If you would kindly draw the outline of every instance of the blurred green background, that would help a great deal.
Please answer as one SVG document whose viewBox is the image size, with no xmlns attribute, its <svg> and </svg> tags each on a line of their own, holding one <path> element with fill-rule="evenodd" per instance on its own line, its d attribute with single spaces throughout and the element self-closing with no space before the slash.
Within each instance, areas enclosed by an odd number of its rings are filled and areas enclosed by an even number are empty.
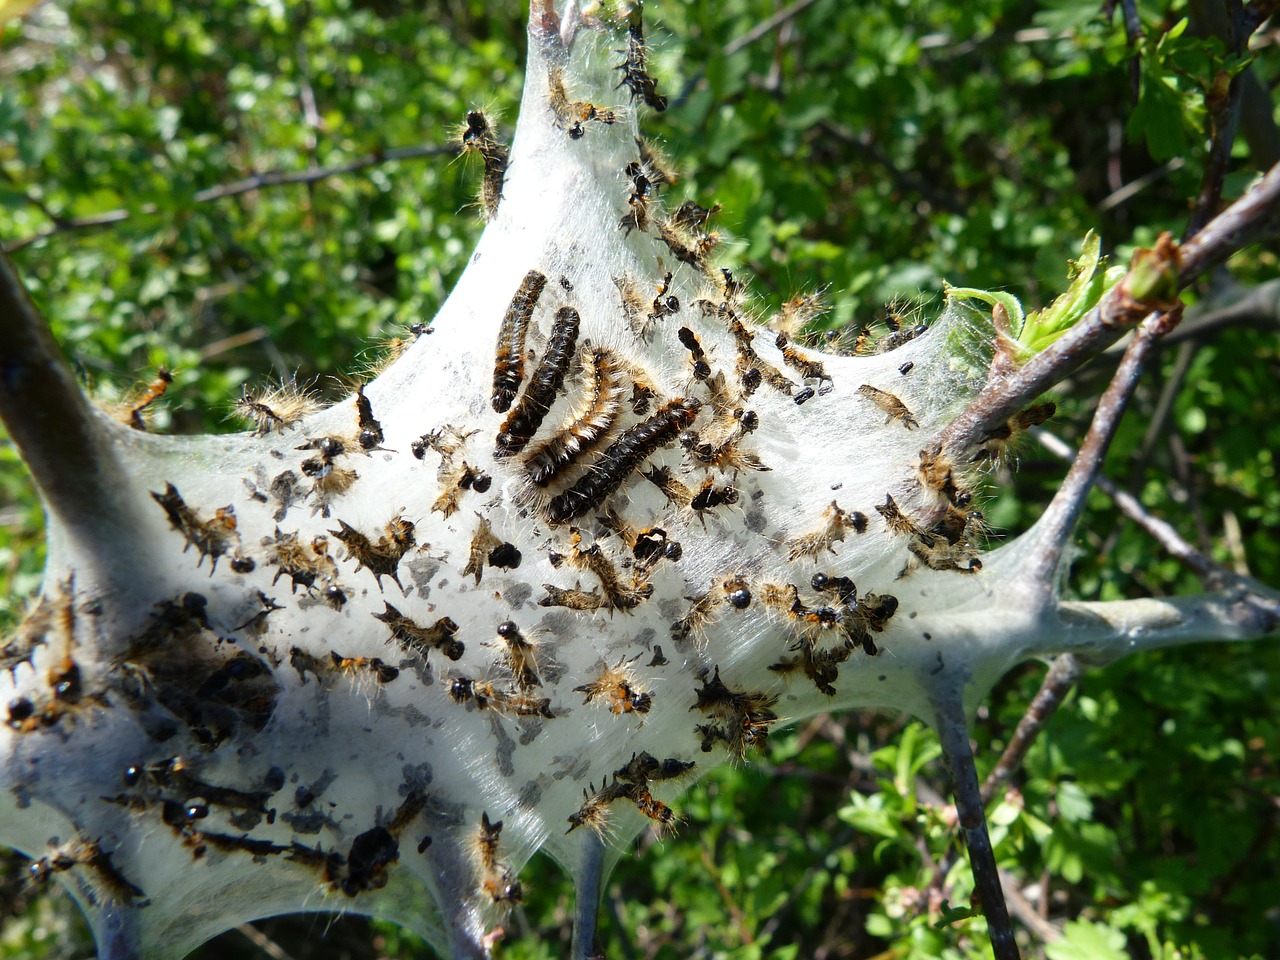
<svg viewBox="0 0 1280 960">
<path fill-rule="evenodd" d="M 520 5 L 455 0 L 419 5 L 384 0 L 93 2 L 51 3 L 0 30 L 0 235 L 88 390 L 109 401 L 168 364 L 175 376 L 157 426 L 176 433 L 236 429 L 226 418 L 243 384 L 291 374 L 332 396 L 410 324 L 431 318 L 460 272 L 481 227 L 473 204 L 479 169 L 446 153 L 381 163 L 306 185 L 277 186 L 201 203 L 198 192 L 267 172 L 341 167 L 394 148 L 443 146 L 470 107 L 492 108 L 510 131 L 520 90 L 525 33 Z M 889 303 L 930 316 L 943 283 L 1007 290 L 1036 307 L 1064 288 L 1068 261 L 1091 228 L 1120 259 L 1164 229 L 1181 233 L 1205 166 L 1206 98 L 1234 61 L 1209 26 L 1232 4 L 1139 3 L 1143 36 L 1128 42 L 1121 17 L 1092 2 L 885 2 L 667 2 L 647 9 L 653 69 L 673 107 L 643 121 L 684 172 L 674 197 L 720 202 L 731 264 L 750 276 L 762 309 L 801 291 L 829 286 L 827 327 L 883 325 Z M 1159 652 L 1091 673 L 1033 751 L 1014 792 L 992 812 L 999 861 L 1028 899 L 1027 923 L 1065 934 L 1027 954 L 1054 959 L 1280 957 L 1278 652 L 1264 643 Z M 970 904 L 964 862 L 941 878 L 955 842 L 939 811 L 948 787 L 933 734 L 901 717 L 856 714 L 818 718 L 776 738 L 766 757 L 715 772 L 680 801 L 685 823 L 673 838 L 645 838 L 612 877 L 601 938 L 609 959 L 989 957 L 980 919 L 937 928 L 943 879 L 951 907 Z M 1275 585 L 1280 558 L 1280 491 L 1275 476 L 1280 355 L 1275 318 L 1253 318 L 1166 348 L 1138 395 L 1108 461 L 1108 474 L 1218 561 Z M 1066 593 L 1089 600 L 1195 591 L 1200 584 L 1094 494 Z M 393 928 L 355 918 L 292 917 L 225 935 L 201 956 L 418 957 L 430 951 Z M 88 957 L 93 949 L 68 898 L 28 888 L 20 858 L 5 854 L 0 957 Z M 0 632 L 17 622 L 43 568 L 40 509 L 14 450 L 0 442 Z M 562 957 L 568 941 L 569 887 L 548 863 L 535 859 L 498 957 Z M 1272 93 L 1280 77 L 1276 29 L 1260 30 L 1249 70 L 1256 81 L 1225 185 L 1229 197 L 1280 156 Z M 1050 495 L 1064 468 L 1035 446 L 1024 448 L 1017 472 L 995 473 L 984 509 L 999 537 L 1026 528 Z M 1031 665 L 1007 677 L 977 721 L 980 764 L 992 765 L 1043 673 Z M 1103 359 L 1062 386 L 1054 432 L 1078 442 L 1110 366 Z M 1248 250 L 1189 301 L 1277 278 L 1275 243 Z M 70 228 L 69 222 L 119 210 L 128 215 L 99 228 Z"/>
</svg>

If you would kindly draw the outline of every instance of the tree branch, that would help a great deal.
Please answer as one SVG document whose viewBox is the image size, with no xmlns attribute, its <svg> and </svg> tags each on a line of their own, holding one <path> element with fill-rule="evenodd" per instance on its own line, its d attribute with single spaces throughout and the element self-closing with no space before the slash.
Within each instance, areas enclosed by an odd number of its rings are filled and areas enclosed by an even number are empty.
<svg viewBox="0 0 1280 960">
<path fill-rule="evenodd" d="M 968 205 L 956 196 L 957 188 L 949 192 L 910 171 L 901 169 L 866 130 L 856 134 L 845 126 L 830 120 L 821 120 L 816 126 L 834 140 L 863 151 L 871 160 L 885 170 L 898 188 L 906 192 L 914 193 L 938 209 L 962 215 L 968 210 Z"/>
<path fill-rule="evenodd" d="M 1175 315 L 1181 311 L 1176 308 L 1174 314 L 1156 314 L 1141 324 L 1129 346 L 1110 384 L 1098 403 L 1090 428 L 1069 472 L 1040 520 L 1028 535 L 1034 547 L 1029 561 L 1020 572 L 1019 577 L 1040 593 L 1045 602 L 1051 602 L 1056 590 L 1063 550 L 1075 527 L 1088 493 L 1100 471 L 1108 449 L 1156 339 L 1176 321 Z"/>
<path fill-rule="evenodd" d="M 570 954 L 571 960 L 589 960 L 595 953 L 595 946 L 599 907 L 602 897 L 602 885 L 605 856 L 604 842 L 596 835 L 589 832 L 583 841 L 582 854 L 574 876 L 575 894 L 574 916 Z"/>
<path fill-rule="evenodd" d="M 268 937 L 250 923 L 239 924 L 235 929 L 261 951 L 273 960 L 294 960 L 294 958 L 275 941 Z"/>
<path fill-rule="evenodd" d="M 1055 942 L 1062 938 L 1062 932 L 1038 913 L 1034 905 L 1029 902 L 1018 885 L 1018 880 L 1006 871 L 1001 869 L 1000 874 L 1012 915 L 1024 924 L 1042 945 Z M 1042 904 L 1046 892 L 1042 890 L 1040 895 Z"/>
<path fill-rule="evenodd" d="M 1280 330 L 1280 280 L 1272 280 L 1247 289 L 1229 303 L 1217 302 L 1221 305 L 1199 304 L 1188 310 L 1181 324 L 1162 339 L 1158 349 L 1190 339 L 1207 337 L 1231 326 L 1248 326 Z M 1205 305 L 1210 309 L 1199 309 Z M 1114 348 L 1118 354 L 1122 350 Z"/>
<path fill-rule="evenodd" d="M 981 799 L 984 806 L 992 802 L 999 790 L 1006 786 L 1011 777 L 1021 766 L 1028 751 L 1053 715 L 1082 675 L 1083 669 L 1077 658 L 1070 654 L 1064 654 L 1055 658 L 1040 687 L 1017 726 L 1000 758 L 988 775 L 981 788 Z"/>
<path fill-rule="evenodd" d="M 1238 120 L 1241 133 L 1248 144 L 1253 162 L 1261 169 L 1280 161 L 1280 132 L 1277 128 L 1270 94 L 1262 86 L 1252 64 L 1243 69 L 1238 76 L 1241 89 Z M 1255 31 L 1266 14 L 1263 5 L 1253 4 L 1247 9 L 1241 9 L 1238 0 L 1232 0 L 1229 12 L 1223 0 L 1191 0 L 1188 7 L 1194 30 L 1205 35 L 1219 37 L 1228 48 L 1240 53 L 1247 49 L 1249 35 Z"/>
<path fill-rule="evenodd" d="M 68 536 L 77 541 L 91 553 L 105 558 L 119 555 L 122 542 L 128 542 L 128 521 L 110 508 L 113 492 L 128 490 L 131 485 L 112 449 L 107 427 L 85 397 L 9 258 L 0 255 L 0 344 L 4 344 L 0 362 L 0 418 L 32 474 L 48 510 L 59 518 Z"/>
<path fill-rule="evenodd" d="M 1249 287 L 1233 282 L 1228 290 L 1211 290 L 1205 298 L 1187 309 L 1179 325 L 1155 342 L 1155 353 L 1191 341 L 1207 340 L 1230 328 L 1239 327 L 1280 331 L 1280 280 L 1273 280 Z M 1057 389 L 1076 396 L 1093 396 L 1101 390 L 1101 380 L 1111 375 L 1107 368 L 1118 363 L 1128 346 L 1128 338 L 1123 338 L 1097 356 L 1075 375 L 1060 382 Z"/>
<path fill-rule="evenodd" d="M 970 857 L 975 883 L 975 893 L 988 923 L 989 935 L 995 960 L 1020 960 L 989 834 L 966 720 L 959 690 L 951 687 L 935 691 L 933 702 L 935 727 L 953 780 L 958 819 Z"/>
<path fill-rule="evenodd" d="M 1260 639 L 1280 630 L 1280 593 L 1258 583 L 1250 587 L 1240 586 L 1218 592 L 1182 597 L 1099 602 L 1063 602 L 1058 606 L 1062 629 L 1046 632 L 1043 652 L 1072 652 L 1089 666 L 1109 663 L 1133 653 L 1198 642 L 1234 642 Z"/>
<path fill-rule="evenodd" d="M 1186 377 L 1199 350 L 1199 345 L 1193 342 L 1184 341 L 1177 350 L 1172 369 L 1160 388 L 1160 393 L 1155 405 L 1148 418 L 1148 424 L 1136 456 L 1129 466 L 1128 473 L 1133 485 L 1142 483 L 1150 459 L 1160 441 L 1168 436 L 1167 427 L 1177 399 L 1183 387 Z"/>
<path fill-rule="evenodd" d="M 96 928 L 95 935 L 100 960 L 138 960 L 142 955 L 135 908 L 120 906 L 116 903 L 111 903 L 103 911 Z"/>
<path fill-rule="evenodd" d="M 1226 75 L 1215 76 L 1212 88 L 1205 94 L 1207 135 L 1210 145 L 1200 190 L 1183 237 L 1184 242 L 1196 233 L 1215 213 L 1219 205 L 1238 125 L 1241 95 L 1243 88 L 1242 75 L 1238 73 L 1227 81 L 1225 89 L 1221 87 Z M 1222 22 L 1214 25 L 1213 31 L 1231 52 L 1238 55 L 1245 47 L 1249 34 L 1240 0 L 1229 0 L 1225 5 L 1215 10 Z"/>
<path fill-rule="evenodd" d="M 456 153 L 456 148 L 451 145 L 423 145 L 383 150 L 347 163 L 323 168 L 311 168 L 300 171 L 279 171 L 257 174 L 244 179 L 198 191 L 192 197 L 192 204 L 204 204 L 271 187 L 313 183 L 333 177 L 345 175 L 388 163 Z M 113 225 L 129 219 L 137 213 L 148 215 L 159 212 L 160 207 L 153 202 L 134 210 L 123 208 L 80 218 L 50 217 L 55 220 L 53 226 L 5 245 L 4 252 L 11 253 L 64 231 L 90 229 Z"/>
<path fill-rule="evenodd" d="M 1114 190 L 1096 205 L 1098 212 L 1105 212 L 1118 207 L 1150 186 L 1185 166 L 1186 160 L 1181 157 L 1175 157 Z"/>
<path fill-rule="evenodd" d="M 1235 253 L 1275 231 L 1280 217 L 1280 163 L 1277 163 L 1229 207 L 1214 218 L 1181 247 L 1182 286 L 1226 260 Z"/>
<path fill-rule="evenodd" d="M 1074 370 L 1116 341 L 1127 329 L 1150 314 L 1173 306 L 1168 297 L 1174 292 L 1149 283 L 1151 273 L 1166 273 L 1179 290 L 1241 249 L 1275 229 L 1280 215 L 1280 164 L 1275 166 L 1224 212 L 1215 217 L 1179 250 L 1169 240 L 1152 251 L 1140 251 L 1127 275 L 1103 298 L 1099 305 L 1050 346 L 1018 367 L 998 357 L 986 386 L 960 415 L 942 431 L 938 442 L 945 453 L 962 459 L 966 449 Z"/>
<path fill-rule="evenodd" d="M 1280 621 L 1280 595 L 1272 596 L 1271 588 L 1218 564 L 1198 550 L 1182 537 L 1170 524 L 1148 512 L 1137 499 L 1103 475 L 1096 479 L 1096 486 L 1114 501 L 1121 512 L 1156 540 L 1172 557 L 1197 574 L 1210 586 L 1216 589 L 1230 588 L 1243 591 L 1251 600 Z M 1037 430 L 1034 436 L 1050 452 L 1064 459 L 1073 459 L 1074 455 L 1069 445 L 1050 433 Z"/>
<path fill-rule="evenodd" d="M 1127 46 L 1132 50 L 1142 35 L 1142 26 L 1136 0 L 1121 0 L 1121 4 L 1126 35 Z M 1141 64 L 1137 55 L 1130 57 L 1129 69 L 1130 76 L 1131 104 L 1137 104 L 1140 94 Z"/>
<path fill-rule="evenodd" d="M 795 0 L 791 4 L 779 10 L 744 34 L 725 45 L 722 51 L 722 56 L 729 57 L 760 39 L 771 31 L 797 16 L 801 12 L 814 4 L 817 0 Z"/>
</svg>

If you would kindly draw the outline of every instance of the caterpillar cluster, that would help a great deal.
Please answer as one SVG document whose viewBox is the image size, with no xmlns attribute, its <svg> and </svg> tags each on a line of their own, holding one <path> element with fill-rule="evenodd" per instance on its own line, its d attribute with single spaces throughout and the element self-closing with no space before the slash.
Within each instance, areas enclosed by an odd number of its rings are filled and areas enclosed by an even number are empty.
<svg viewBox="0 0 1280 960">
<path fill-rule="evenodd" d="M 494 456 L 499 459 L 512 459 L 521 454 L 524 473 L 534 488 L 546 490 L 543 513 L 552 524 L 566 523 L 601 505 L 634 474 L 645 459 L 672 443 L 698 414 L 702 403 L 692 398 L 673 398 L 647 417 L 621 430 L 622 399 L 629 385 L 634 396 L 654 394 L 646 376 L 633 370 L 611 350 L 585 341 L 579 345 L 580 316 L 572 306 L 558 308 L 545 349 L 527 384 L 523 383 L 523 352 L 515 343 L 522 343 L 546 278 L 531 270 L 514 296 L 499 333 L 494 370 L 494 406 L 506 405 L 509 410 L 497 433 Z M 552 407 L 564 391 L 572 369 L 579 398 L 560 425 L 536 442 Z"/>
</svg>

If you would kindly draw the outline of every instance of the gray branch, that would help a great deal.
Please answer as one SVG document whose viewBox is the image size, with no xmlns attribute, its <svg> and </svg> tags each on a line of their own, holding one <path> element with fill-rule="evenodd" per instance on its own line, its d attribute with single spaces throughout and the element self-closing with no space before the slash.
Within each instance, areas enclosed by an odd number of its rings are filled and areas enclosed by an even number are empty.
<svg viewBox="0 0 1280 960">
<path fill-rule="evenodd" d="M 1252 588 L 1239 587 L 1228 590 L 1183 597 L 1096 602 L 1064 602 L 1059 605 L 1060 629 L 1045 637 L 1042 653 L 1072 653 L 1089 665 L 1104 665 L 1130 654 L 1192 643 L 1233 642 L 1254 640 L 1270 636 L 1280 629 L 1280 592 L 1259 585 Z"/>
</svg>

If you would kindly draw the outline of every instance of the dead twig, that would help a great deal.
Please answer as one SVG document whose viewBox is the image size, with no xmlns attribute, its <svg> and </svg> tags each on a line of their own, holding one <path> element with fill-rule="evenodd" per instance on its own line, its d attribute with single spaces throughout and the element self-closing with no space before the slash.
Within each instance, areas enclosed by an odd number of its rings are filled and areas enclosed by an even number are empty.
<svg viewBox="0 0 1280 960">
<path fill-rule="evenodd" d="M 746 33 L 726 44 L 722 51 L 723 56 L 730 57 L 765 36 L 770 32 L 791 20 L 806 9 L 814 4 L 818 0 L 796 0 L 758 24 Z"/>
<path fill-rule="evenodd" d="M 1028 900 L 1019 887 L 1015 878 L 1006 871 L 1001 870 L 1000 875 L 1007 894 L 1012 914 L 1029 929 L 1042 944 L 1052 943 L 1062 938 L 1062 932 L 1053 924 L 1046 920 L 1032 903 Z M 1043 906 L 1048 898 L 1043 890 L 1039 902 Z"/>
<path fill-rule="evenodd" d="M 237 931 L 273 960 L 293 960 L 292 956 L 273 940 L 249 923 L 245 923 L 235 927 Z"/>
</svg>

